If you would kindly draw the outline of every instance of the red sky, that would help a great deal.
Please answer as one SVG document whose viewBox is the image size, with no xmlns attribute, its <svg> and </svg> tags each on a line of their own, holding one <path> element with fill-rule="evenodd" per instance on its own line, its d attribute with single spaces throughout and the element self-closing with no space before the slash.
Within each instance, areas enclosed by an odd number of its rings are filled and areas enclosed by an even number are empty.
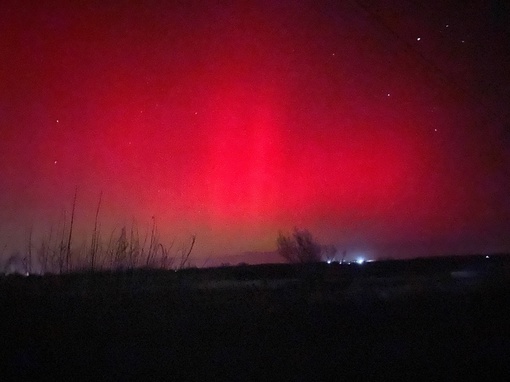
<svg viewBox="0 0 510 382">
<path fill-rule="evenodd" d="M 135 220 L 140 227 L 149 227 L 154 215 L 161 234 L 170 241 L 197 236 L 196 257 L 251 251 L 274 250 L 277 231 L 306 227 L 321 241 L 351 251 L 366 251 L 377 256 L 510 251 L 510 140 L 509 9 L 500 1 L 431 1 L 425 5 L 379 0 L 343 2 L 250 2 L 224 1 L 185 2 L 145 1 L 136 6 L 122 2 L 36 2 L 7 0 L 0 4 L 0 244 L 4 248 L 23 247 L 30 225 L 37 237 L 46 235 L 51 225 L 57 225 L 63 210 L 70 212 L 74 189 L 78 188 L 76 218 L 79 240 L 91 234 L 99 193 L 103 193 L 100 220 L 105 233 Z"/>
</svg>

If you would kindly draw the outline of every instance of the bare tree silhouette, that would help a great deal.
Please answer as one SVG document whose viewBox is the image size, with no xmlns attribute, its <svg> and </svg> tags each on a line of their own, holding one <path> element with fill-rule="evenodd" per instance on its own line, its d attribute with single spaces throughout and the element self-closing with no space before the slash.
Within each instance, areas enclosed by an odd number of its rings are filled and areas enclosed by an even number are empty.
<svg viewBox="0 0 510 382">
<path fill-rule="evenodd" d="M 313 238 L 311 234 L 308 230 L 300 230 L 295 228 L 292 236 L 287 236 L 280 232 L 277 239 L 278 254 L 291 263 L 304 263 L 317 262 L 321 261 L 322 248 Z"/>
</svg>

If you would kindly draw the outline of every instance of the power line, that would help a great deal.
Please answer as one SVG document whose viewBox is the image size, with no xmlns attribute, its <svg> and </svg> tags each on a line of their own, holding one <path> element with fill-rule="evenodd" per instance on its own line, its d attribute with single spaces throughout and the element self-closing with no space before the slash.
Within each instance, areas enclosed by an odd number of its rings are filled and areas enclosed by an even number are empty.
<svg viewBox="0 0 510 382">
<path fill-rule="evenodd" d="M 407 39 L 403 38 L 400 34 L 388 25 L 379 15 L 359 0 L 353 0 L 353 2 L 368 18 L 372 20 L 389 35 L 403 46 L 406 52 L 410 52 L 421 64 L 425 69 L 433 73 L 443 84 L 447 85 L 455 92 L 460 92 L 468 96 L 476 105 L 480 105 L 484 101 L 478 93 L 474 93 L 468 86 L 464 86 L 454 79 L 450 74 L 446 72 L 433 61 L 429 59 L 412 44 Z M 495 114 L 491 107 L 485 104 L 483 109 L 487 117 L 491 119 L 503 119 L 507 118 L 509 114 L 508 112 L 503 115 L 495 115 Z M 485 91 L 485 95 L 488 96 L 488 95 Z"/>
</svg>

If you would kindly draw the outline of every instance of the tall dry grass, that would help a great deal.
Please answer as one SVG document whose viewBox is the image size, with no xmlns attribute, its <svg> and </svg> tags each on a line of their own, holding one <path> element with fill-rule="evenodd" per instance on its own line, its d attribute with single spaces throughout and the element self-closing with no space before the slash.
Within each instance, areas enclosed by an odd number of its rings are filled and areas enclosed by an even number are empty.
<svg viewBox="0 0 510 382">
<path fill-rule="evenodd" d="M 107 236 L 102 233 L 100 215 L 103 193 L 100 193 L 95 215 L 94 223 L 89 237 L 82 238 L 82 242 L 78 242 L 73 231 L 75 225 L 77 201 L 77 189 L 75 189 L 70 216 L 63 210 L 56 225 L 50 224 L 47 232 L 38 241 L 34 240 L 33 231 L 33 225 L 29 228 L 25 253 L 22 257 L 23 268 L 22 273 L 62 274 L 78 271 L 128 270 L 138 268 L 161 269 L 169 269 L 178 270 L 190 266 L 190 258 L 196 239 L 194 235 L 178 248 L 174 249 L 175 239 L 168 244 L 161 238 L 156 221 L 156 217 L 152 216 L 150 226 L 145 230 L 145 234 L 141 235 L 137 222 L 133 220 L 130 226 L 124 226 L 112 230 Z"/>
</svg>

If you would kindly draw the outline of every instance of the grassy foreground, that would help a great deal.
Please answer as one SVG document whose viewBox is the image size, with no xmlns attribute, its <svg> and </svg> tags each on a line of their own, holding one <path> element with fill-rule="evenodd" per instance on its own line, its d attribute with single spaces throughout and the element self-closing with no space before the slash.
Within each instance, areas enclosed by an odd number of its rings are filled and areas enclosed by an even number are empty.
<svg viewBox="0 0 510 382">
<path fill-rule="evenodd" d="M 510 314 L 506 312 L 510 299 L 510 261 L 504 256 L 487 258 L 471 257 L 373 263 L 358 265 L 323 264 L 293 265 L 269 265 L 208 269 L 188 269 L 176 271 L 136 270 L 121 272 L 90 272 L 48 276 L 10 276 L 0 278 L 1 329 L 1 376 L 36 379 L 49 375 L 55 379 L 99 379 L 117 380 L 154 378 L 177 380 L 265 380 L 270 379 L 313 380 L 413 378 L 457 380 L 467 375 L 469 379 L 492 380 L 510 376 Z"/>
</svg>

